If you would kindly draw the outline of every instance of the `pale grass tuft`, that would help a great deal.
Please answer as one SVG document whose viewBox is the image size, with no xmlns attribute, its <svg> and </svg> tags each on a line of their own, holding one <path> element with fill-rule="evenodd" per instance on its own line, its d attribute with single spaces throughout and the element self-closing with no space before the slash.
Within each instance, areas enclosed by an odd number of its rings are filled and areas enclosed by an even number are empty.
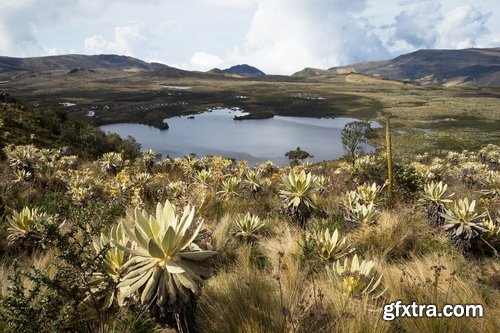
<svg viewBox="0 0 500 333">
<path fill-rule="evenodd" d="M 423 228 L 428 228 L 421 220 L 414 217 L 415 213 L 408 209 L 396 211 L 382 211 L 375 226 L 364 226 L 354 231 L 350 238 L 352 244 L 355 244 L 357 249 L 362 252 L 367 252 L 375 256 L 380 256 L 389 259 L 398 258 L 410 255 L 415 248 L 417 242 L 416 235 Z"/>
<path fill-rule="evenodd" d="M 225 214 L 215 226 L 211 235 L 212 239 L 213 245 L 216 249 L 223 247 L 231 238 L 231 229 L 233 220 L 230 214 Z M 209 228 L 211 227 L 209 223 L 207 223 Z"/>
<path fill-rule="evenodd" d="M 300 307 L 301 300 L 305 299 L 312 291 L 311 282 L 307 280 L 307 269 L 302 267 L 296 255 L 299 251 L 299 245 L 298 241 L 300 232 L 294 228 L 293 229 L 286 225 L 281 233 L 278 237 L 262 240 L 259 244 L 272 265 L 272 276 L 276 276 L 278 284 L 281 284 L 281 291 L 284 305 L 288 310 L 290 317 L 297 317 L 301 315 L 303 311 Z"/>
<path fill-rule="evenodd" d="M 272 278 L 258 269 L 252 262 L 252 250 L 250 246 L 242 245 L 239 249 L 239 254 L 234 267 L 229 267 L 210 279 L 204 286 L 203 293 L 198 301 L 197 318 L 196 323 L 200 332 L 210 333 L 215 332 L 219 333 L 246 332 L 284 332 L 285 324 L 283 313 L 280 306 L 279 288 Z"/>
<path fill-rule="evenodd" d="M 380 265 L 387 286 L 390 286 L 384 295 L 388 303 L 398 300 L 408 304 L 414 301 L 419 304 L 436 304 L 439 308 L 446 304 L 481 304 L 484 308 L 484 318 L 399 318 L 397 323 L 407 332 L 498 332 L 498 319 L 500 315 L 500 296 L 498 290 L 483 291 L 479 288 L 473 287 L 475 279 L 472 273 L 472 269 L 466 261 L 460 256 L 442 255 L 434 253 L 423 257 L 415 257 L 410 261 L 398 266 L 392 266 L 385 264 Z"/>
</svg>

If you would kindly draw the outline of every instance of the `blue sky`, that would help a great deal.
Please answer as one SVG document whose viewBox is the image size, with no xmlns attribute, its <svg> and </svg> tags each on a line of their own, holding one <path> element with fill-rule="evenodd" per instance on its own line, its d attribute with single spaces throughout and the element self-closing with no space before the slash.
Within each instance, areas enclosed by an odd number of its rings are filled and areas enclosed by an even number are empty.
<svg viewBox="0 0 500 333">
<path fill-rule="evenodd" d="M 365 60 L 387 59 L 422 48 L 439 48 L 500 47 L 500 0 L 401 0 L 397 1 L 371 0 L 0 0 L 0 55 L 22 57 L 73 53 L 88 54 L 122 54 L 192 70 L 206 70 L 216 67 L 223 68 L 240 63 L 247 63 L 255 66 L 267 73 L 290 74 L 305 67 L 327 68 Z"/>
</svg>

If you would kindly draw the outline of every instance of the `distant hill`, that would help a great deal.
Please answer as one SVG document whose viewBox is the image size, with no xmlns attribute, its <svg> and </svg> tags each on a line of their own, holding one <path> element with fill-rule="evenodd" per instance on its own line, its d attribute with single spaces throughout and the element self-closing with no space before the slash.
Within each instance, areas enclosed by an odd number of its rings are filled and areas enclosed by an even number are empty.
<svg viewBox="0 0 500 333">
<path fill-rule="evenodd" d="M 214 74 L 224 74 L 223 70 L 222 70 L 218 68 L 214 68 L 208 71 L 207 72 L 207 73 Z"/>
<path fill-rule="evenodd" d="M 381 61 L 363 62 L 345 66 L 329 68 L 329 73 L 342 74 L 353 72 L 395 80 L 414 82 L 424 84 L 460 85 L 481 86 L 489 86 L 500 87 L 500 48 L 482 49 L 472 49 L 458 50 L 421 50 L 411 53 L 402 55 L 391 60 Z"/>
<path fill-rule="evenodd" d="M 293 74 L 292 76 L 297 77 L 313 77 L 323 75 L 330 75 L 332 74 L 330 71 L 326 70 L 308 67 L 304 68 L 304 69 Z"/>
<path fill-rule="evenodd" d="M 74 74 L 85 71 L 108 70 L 131 71 L 152 71 L 164 69 L 169 67 L 165 65 L 157 63 L 148 63 L 128 56 L 108 55 L 61 55 L 59 56 L 54 56 L 26 58 L 0 57 L 0 74 L 11 72 L 23 72 L 36 73 L 50 71 L 68 71 L 69 74 Z"/>
<path fill-rule="evenodd" d="M 241 64 L 239 65 L 233 66 L 227 69 L 222 70 L 222 72 L 227 74 L 231 74 L 243 77 L 256 77 L 265 76 L 266 74 L 258 69 L 249 65 L 245 64 Z M 210 71 L 213 72 L 213 71 L 217 72 L 217 68 Z"/>
</svg>

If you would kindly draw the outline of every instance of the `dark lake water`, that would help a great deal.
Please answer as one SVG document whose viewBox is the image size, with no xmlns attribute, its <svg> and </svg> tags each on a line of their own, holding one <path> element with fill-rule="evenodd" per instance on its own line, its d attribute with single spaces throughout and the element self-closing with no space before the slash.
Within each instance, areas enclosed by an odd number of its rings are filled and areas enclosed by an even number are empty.
<svg viewBox="0 0 500 333">
<path fill-rule="evenodd" d="M 169 129 L 163 131 L 147 125 L 125 123 L 100 126 L 104 131 L 117 133 L 122 137 L 132 136 L 142 145 L 142 149 L 150 149 L 164 156 L 181 157 L 194 152 L 197 156 L 212 155 L 219 155 L 231 158 L 248 160 L 251 165 L 269 160 L 281 165 L 289 165 L 289 160 L 284 154 L 299 147 L 315 156 L 310 161 L 316 162 L 339 158 L 344 155 L 340 134 L 345 124 L 358 119 L 350 118 L 312 118 L 276 116 L 270 119 L 248 120 L 234 121 L 233 117 L 243 113 L 229 109 L 217 109 L 212 111 L 194 115 L 194 119 L 190 119 L 186 116 L 166 119 L 169 125 Z M 373 147 L 366 145 L 365 150 L 369 152 L 375 151 Z M 381 127 L 378 123 L 372 122 L 372 128 Z"/>
</svg>

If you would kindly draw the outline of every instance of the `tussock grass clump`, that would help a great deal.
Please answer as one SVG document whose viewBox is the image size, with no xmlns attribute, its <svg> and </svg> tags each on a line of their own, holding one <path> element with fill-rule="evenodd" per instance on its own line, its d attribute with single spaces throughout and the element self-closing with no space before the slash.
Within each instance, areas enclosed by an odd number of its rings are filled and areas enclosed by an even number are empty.
<svg viewBox="0 0 500 333">
<path fill-rule="evenodd" d="M 265 275 L 252 263 L 250 246 L 240 247 L 237 260 L 231 269 L 220 272 L 205 284 L 203 293 L 199 300 L 197 317 L 196 319 L 198 330 L 209 333 L 214 332 L 283 332 L 285 328 L 285 318 L 280 305 L 279 288 L 271 277 Z"/>
<path fill-rule="evenodd" d="M 428 248 L 431 244 L 425 243 L 431 239 L 434 247 L 442 248 L 445 243 L 444 237 L 437 235 L 432 236 L 432 232 L 424 222 L 421 216 L 412 209 L 408 208 L 401 208 L 400 210 L 394 211 L 383 211 L 378 219 L 376 224 L 372 226 L 365 226 L 353 231 L 351 241 L 361 253 L 369 253 L 375 256 L 384 258 L 389 261 L 400 261 L 408 258 L 415 253 L 424 253 L 434 248 Z"/>
</svg>

